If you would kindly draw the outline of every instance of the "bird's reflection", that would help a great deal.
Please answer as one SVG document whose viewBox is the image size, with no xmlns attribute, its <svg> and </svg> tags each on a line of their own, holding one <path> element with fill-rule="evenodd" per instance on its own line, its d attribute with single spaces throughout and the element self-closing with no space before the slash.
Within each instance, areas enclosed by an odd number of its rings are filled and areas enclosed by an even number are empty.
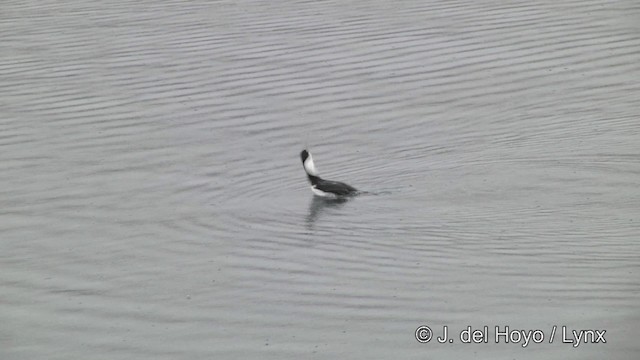
<svg viewBox="0 0 640 360">
<path fill-rule="evenodd" d="M 310 203 L 308 213 L 306 220 L 308 230 L 312 230 L 315 223 L 318 218 L 322 214 L 325 209 L 330 208 L 339 208 L 343 206 L 351 198 L 326 198 L 317 196 L 313 196 L 312 200 Z"/>
</svg>

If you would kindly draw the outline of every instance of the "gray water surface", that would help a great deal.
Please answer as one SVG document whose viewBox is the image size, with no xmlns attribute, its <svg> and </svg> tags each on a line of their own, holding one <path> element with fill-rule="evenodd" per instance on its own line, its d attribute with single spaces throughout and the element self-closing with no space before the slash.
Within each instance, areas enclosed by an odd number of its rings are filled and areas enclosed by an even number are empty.
<svg viewBox="0 0 640 360">
<path fill-rule="evenodd" d="M 188 1 L 122 1 L 4 1 L 0 15 L 0 356 L 4 359 L 597 359 L 638 359 L 640 326 L 640 9 L 634 1 L 349 1 Z M 341 203 L 315 198 L 307 185 L 298 154 L 306 146 L 312 151 L 321 175 L 372 192 Z M 606 330 L 606 343 L 567 345 L 559 332 L 549 344 L 552 327 Z M 494 327 L 543 331 L 543 343 L 494 343 Z M 454 343 L 418 343 L 413 334 L 418 326 L 429 325 L 439 336 L 446 324 Z M 468 326 L 478 329 L 489 326 L 488 343 L 464 344 L 457 335 Z"/>
</svg>

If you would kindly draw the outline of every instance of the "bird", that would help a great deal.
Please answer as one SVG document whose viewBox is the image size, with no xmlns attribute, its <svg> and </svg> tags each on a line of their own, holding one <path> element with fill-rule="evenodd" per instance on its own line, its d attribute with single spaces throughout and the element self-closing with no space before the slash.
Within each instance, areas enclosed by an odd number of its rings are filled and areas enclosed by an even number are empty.
<svg viewBox="0 0 640 360">
<path fill-rule="evenodd" d="M 300 152 L 300 155 L 304 168 L 311 186 L 311 190 L 315 195 L 323 197 L 331 197 L 336 198 L 348 196 L 352 196 L 358 194 L 358 190 L 350 185 L 341 182 L 326 180 L 319 177 L 318 172 L 315 166 L 311 153 L 305 149 Z"/>
</svg>

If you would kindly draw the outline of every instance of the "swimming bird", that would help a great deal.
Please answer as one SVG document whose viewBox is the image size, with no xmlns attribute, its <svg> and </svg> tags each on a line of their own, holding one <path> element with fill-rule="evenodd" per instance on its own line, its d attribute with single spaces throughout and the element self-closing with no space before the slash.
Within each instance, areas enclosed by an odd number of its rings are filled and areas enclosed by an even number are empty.
<svg viewBox="0 0 640 360">
<path fill-rule="evenodd" d="M 325 197 L 339 197 L 355 195 L 358 193 L 358 190 L 351 186 L 341 182 L 326 180 L 319 177 L 318 172 L 316 168 L 311 154 L 306 149 L 301 151 L 300 155 L 303 163 L 303 167 L 311 184 L 311 189 L 314 194 Z"/>
</svg>

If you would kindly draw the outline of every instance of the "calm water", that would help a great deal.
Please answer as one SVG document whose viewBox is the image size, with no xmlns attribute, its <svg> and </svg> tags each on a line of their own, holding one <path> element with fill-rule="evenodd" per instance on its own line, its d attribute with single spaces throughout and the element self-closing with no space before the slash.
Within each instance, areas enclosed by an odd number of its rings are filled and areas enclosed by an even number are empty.
<svg viewBox="0 0 640 360">
<path fill-rule="evenodd" d="M 405 1 L 297 2 L 227 1 L 120 1 L 4 1 L 0 20 L 0 359 L 456 359 L 637 359 L 640 328 L 640 8 L 635 1 Z M 342 203 L 313 198 L 297 154 L 308 146 L 322 175 L 373 192 Z M 494 344 L 494 327 L 542 331 L 544 343 Z M 606 344 L 562 344 L 561 328 L 606 330 Z M 447 325 L 453 344 L 419 343 L 413 335 L 419 325 L 428 325 L 439 335 Z M 458 337 L 461 329 L 489 327 L 487 344 L 463 344 Z M 548 341 L 554 324 L 559 328 L 552 344 Z"/>
</svg>

